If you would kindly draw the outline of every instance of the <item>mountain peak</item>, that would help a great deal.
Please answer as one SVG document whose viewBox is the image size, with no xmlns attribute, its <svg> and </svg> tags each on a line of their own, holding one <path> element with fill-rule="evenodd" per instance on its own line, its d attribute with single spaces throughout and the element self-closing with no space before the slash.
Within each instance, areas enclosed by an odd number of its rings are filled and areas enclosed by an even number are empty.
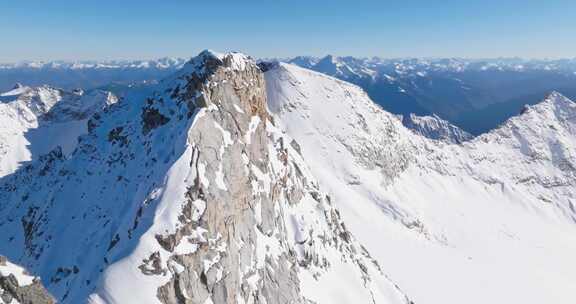
<svg viewBox="0 0 576 304">
<path fill-rule="evenodd" d="M 534 105 L 526 105 L 519 116 L 511 118 L 513 119 L 520 117 L 530 117 L 536 115 L 544 115 L 549 119 L 565 120 L 573 118 L 576 113 L 576 103 L 566 97 L 558 91 L 552 91 L 541 102 Z M 541 119 L 537 117 L 533 119 Z"/>
<path fill-rule="evenodd" d="M 571 151 L 574 145 L 570 136 L 576 129 L 576 103 L 557 92 L 552 92 L 540 103 L 526 107 L 520 114 L 509 119 L 498 128 L 479 137 L 482 142 L 496 142 L 517 148 L 523 155 L 531 159 L 552 160 L 555 166 L 575 168 Z M 573 169 L 563 169 L 563 172 L 572 172 Z"/>
<path fill-rule="evenodd" d="M 298 56 L 288 60 L 288 63 L 294 64 L 300 66 L 304 68 L 310 69 L 316 64 L 317 64 L 320 59 L 315 57 L 307 56 Z"/>
<path fill-rule="evenodd" d="M 339 73 L 339 68 L 340 66 L 338 58 L 333 56 L 334 55 L 327 55 L 319 60 L 317 64 L 314 66 L 316 71 L 320 71 L 326 74 L 331 75 L 335 75 Z"/>
<path fill-rule="evenodd" d="M 198 75 L 212 73 L 216 68 L 220 66 L 240 71 L 244 70 L 248 64 L 256 65 L 255 61 L 250 57 L 238 52 L 220 53 L 209 50 L 204 50 L 195 57 L 192 58 L 182 69 L 179 73 L 194 73 Z"/>
<path fill-rule="evenodd" d="M 333 55 L 329 54 L 320 59 L 320 61 L 323 61 L 335 63 L 337 60 L 339 58 Z"/>
<path fill-rule="evenodd" d="M 546 103 L 552 103 L 558 105 L 574 105 L 574 102 L 565 96 L 561 93 L 557 91 L 552 91 L 552 92 L 548 94 L 544 101 Z"/>
</svg>

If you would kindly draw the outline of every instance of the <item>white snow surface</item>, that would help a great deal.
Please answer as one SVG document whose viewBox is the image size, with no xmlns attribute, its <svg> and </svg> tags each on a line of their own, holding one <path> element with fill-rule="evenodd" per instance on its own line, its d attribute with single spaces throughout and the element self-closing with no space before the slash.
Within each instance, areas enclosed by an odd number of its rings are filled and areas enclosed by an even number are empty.
<svg viewBox="0 0 576 304">
<path fill-rule="evenodd" d="M 300 144 L 303 157 L 322 188 L 332 196 L 350 230 L 359 240 L 414 303 L 535 303 L 574 303 L 574 287 L 576 283 L 576 207 L 576 105 L 557 93 L 553 93 L 542 103 L 528 108 L 524 113 L 511 119 L 496 130 L 460 145 L 447 145 L 427 139 L 407 130 L 397 118 L 379 108 L 357 87 L 318 73 L 282 63 L 266 72 L 269 107 L 278 125 Z"/>
<path fill-rule="evenodd" d="M 0 94 L 0 176 L 12 173 L 24 163 L 36 159 L 41 155 L 48 153 L 59 146 L 66 155 L 70 154 L 75 148 L 78 136 L 87 132 L 87 120 L 92 114 L 117 101 L 115 96 L 108 92 L 98 90 L 87 92 L 79 91 L 69 92 L 47 86 L 35 87 L 27 87 L 18 85 L 13 90 Z"/>
<path fill-rule="evenodd" d="M 16 279 L 19 286 L 26 286 L 30 285 L 35 281 L 35 277 L 28 274 L 26 270 L 18 265 L 14 264 L 9 261 L 6 261 L 5 265 L 0 264 L 0 277 L 6 277 L 12 274 Z"/>
</svg>

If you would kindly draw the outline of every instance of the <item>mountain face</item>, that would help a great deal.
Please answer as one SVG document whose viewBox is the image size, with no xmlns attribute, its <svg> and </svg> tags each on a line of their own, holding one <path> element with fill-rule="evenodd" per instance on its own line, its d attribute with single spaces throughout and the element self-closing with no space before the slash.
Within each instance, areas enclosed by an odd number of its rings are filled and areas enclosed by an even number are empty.
<svg viewBox="0 0 576 304">
<path fill-rule="evenodd" d="M 347 229 L 332 199 L 318 184 L 301 155 L 299 144 L 286 135 L 276 126 L 267 109 L 266 88 L 262 71 L 249 57 L 235 53 L 223 55 L 205 51 L 186 64 L 180 71 L 161 82 L 151 95 L 137 92 L 95 114 L 87 121 L 87 134 L 80 136 L 76 149 L 67 157 L 59 147 L 3 179 L 0 184 L 0 252 L 42 279 L 48 291 L 61 303 L 409 303 L 407 297 L 391 282 L 377 263 Z"/>
<path fill-rule="evenodd" d="M 87 132 L 86 123 L 89 117 L 96 112 L 117 101 L 116 97 L 109 92 L 97 90 L 86 92 L 79 90 L 67 91 L 46 86 L 36 87 L 27 87 L 18 85 L 13 89 L 0 95 L 0 177 L 13 172 L 23 163 L 32 160 L 36 160 L 39 156 L 47 153 L 60 146 L 64 154 L 69 154 L 75 148 L 78 136 Z"/>
<path fill-rule="evenodd" d="M 413 113 L 420 116 L 430 116 L 434 114 L 462 128 L 468 132 L 477 135 L 493 129 L 520 111 L 525 104 L 534 104 L 540 101 L 544 95 L 553 90 L 557 90 L 575 98 L 576 64 L 574 60 L 537 60 L 503 59 L 470 60 L 460 59 L 392 59 L 343 57 L 327 56 L 323 58 L 305 57 L 297 57 L 286 62 L 317 71 L 357 85 L 364 89 L 372 99 L 387 111 L 407 117 Z"/>
<path fill-rule="evenodd" d="M 436 115 L 428 116 L 418 116 L 414 114 L 411 114 L 402 118 L 402 122 L 404 126 L 425 137 L 442 141 L 448 143 L 459 144 L 464 142 L 473 138 L 473 136 L 447 121 L 442 119 Z"/>
<path fill-rule="evenodd" d="M 531 107 L 493 131 L 458 145 L 446 145 L 438 141 L 432 141 L 406 129 L 398 118 L 380 109 L 357 87 L 311 71 L 282 63 L 268 68 L 265 75 L 270 109 L 275 120 L 286 133 L 299 142 L 302 154 L 321 187 L 329 193 L 350 229 L 415 303 L 460 303 L 464 298 L 467 303 L 540 303 L 552 300 L 556 303 L 571 303 L 576 268 L 572 262 L 575 253 L 576 185 L 575 157 L 576 145 L 576 105 L 558 93 L 551 94 L 543 101 Z"/>
</svg>

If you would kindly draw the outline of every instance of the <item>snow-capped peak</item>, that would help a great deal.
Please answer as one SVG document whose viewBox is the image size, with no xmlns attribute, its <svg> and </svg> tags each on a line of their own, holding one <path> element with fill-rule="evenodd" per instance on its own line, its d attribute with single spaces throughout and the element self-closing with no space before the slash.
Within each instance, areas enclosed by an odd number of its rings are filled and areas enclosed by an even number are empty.
<svg viewBox="0 0 576 304">
<path fill-rule="evenodd" d="M 523 112 L 522 115 L 526 114 L 527 112 L 534 111 L 540 112 L 544 111 L 548 111 L 559 119 L 563 119 L 574 118 L 574 114 L 576 114 L 576 103 L 569 99 L 559 92 L 553 91 L 541 102 L 531 106 L 527 106 Z"/>
<path fill-rule="evenodd" d="M 32 87 L 17 85 L 13 90 L 0 94 L 0 100 L 3 104 L 10 105 L 18 108 L 22 111 L 24 111 L 25 118 L 31 118 L 30 116 L 38 117 L 48 112 L 56 103 L 62 99 L 63 91 L 49 86 Z"/>
<path fill-rule="evenodd" d="M 486 134 L 480 136 L 483 141 L 496 139 L 504 133 L 514 132 L 515 134 L 528 136 L 526 139 L 528 144 L 546 139 L 546 135 L 554 137 L 559 134 L 560 130 L 565 129 L 568 133 L 576 128 L 576 103 L 566 97 L 558 92 L 552 92 L 542 101 L 534 105 L 526 105 L 522 111 L 516 116 L 509 119 L 498 128 Z"/>
<path fill-rule="evenodd" d="M 245 69 L 248 64 L 255 64 L 253 59 L 250 57 L 241 53 L 236 52 L 224 53 L 220 53 L 210 50 L 204 50 L 196 56 L 191 59 L 178 71 L 174 75 L 163 80 L 164 83 L 169 83 L 173 81 L 177 78 L 195 77 L 198 78 L 206 78 L 213 74 L 216 69 L 221 66 L 225 66 L 229 69 L 237 71 L 241 71 Z"/>
<path fill-rule="evenodd" d="M 341 59 L 343 58 L 332 56 L 333 55 L 328 55 L 318 61 L 318 63 L 314 66 L 314 70 L 333 76 L 338 77 L 347 77 L 358 76 L 356 72 Z"/>
<path fill-rule="evenodd" d="M 298 56 L 288 60 L 286 61 L 290 63 L 301 67 L 309 69 L 311 68 L 318 63 L 319 59 L 315 57 L 309 56 Z"/>
</svg>

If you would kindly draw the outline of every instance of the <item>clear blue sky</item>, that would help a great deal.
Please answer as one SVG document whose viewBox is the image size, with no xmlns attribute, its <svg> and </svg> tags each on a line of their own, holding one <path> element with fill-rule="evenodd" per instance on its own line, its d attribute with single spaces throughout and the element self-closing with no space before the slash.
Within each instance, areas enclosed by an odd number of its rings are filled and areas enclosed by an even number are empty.
<svg viewBox="0 0 576 304">
<path fill-rule="evenodd" d="M 0 2 L 0 62 L 27 60 L 139 59 L 173 56 L 191 56 L 206 48 L 222 51 L 238 50 L 257 57 L 278 57 L 298 55 L 322 55 L 327 54 L 365 56 L 402 57 L 499 57 L 576 57 L 576 0 L 465 0 L 343 1 L 307 0 L 232 1 L 156 0 L 85 0 L 15 0 Z"/>
</svg>

